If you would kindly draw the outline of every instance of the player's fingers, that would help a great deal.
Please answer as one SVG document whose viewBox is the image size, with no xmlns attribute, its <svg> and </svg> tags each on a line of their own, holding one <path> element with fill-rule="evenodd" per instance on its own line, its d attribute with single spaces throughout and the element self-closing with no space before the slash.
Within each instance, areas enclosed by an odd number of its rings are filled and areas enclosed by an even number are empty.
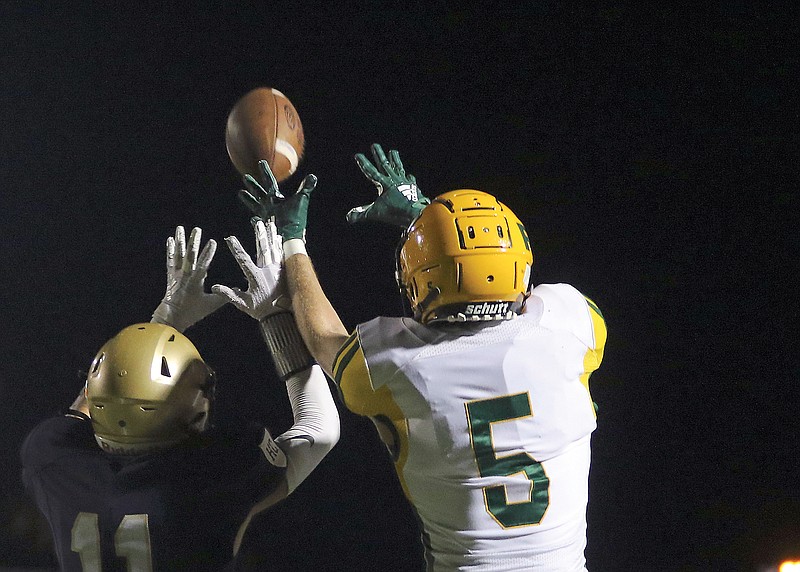
<svg viewBox="0 0 800 572">
<path fill-rule="evenodd" d="M 191 231 L 187 245 L 186 255 L 183 261 L 182 269 L 186 272 L 193 270 L 196 266 L 199 252 L 199 247 L 201 240 L 202 232 L 199 227 L 194 227 Z"/>
<path fill-rule="evenodd" d="M 175 259 L 175 250 L 176 252 L 175 237 L 171 236 L 167 238 L 166 245 L 166 262 L 167 270 L 170 271 L 174 269 Z"/>
<path fill-rule="evenodd" d="M 264 267 L 268 262 L 272 261 L 267 259 L 271 257 L 271 252 L 268 234 L 263 221 L 260 218 L 254 217 L 251 221 L 254 230 L 256 245 L 256 262 L 259 267 Z"/>
<path fill-rule="evenodd" d="M 256 277 L 258 269 L 248 254 L 242 246 L 237 237 L 231 236 L 225 239 L 230 250 L 236 261 L 244 274 L 248 284 L 253 284 L 257 282 Z"/>
<path fill-rule="evenodd" d="M 391 175 L 393 172 L 391 164 L 389 160 L 386 156 L 380 144 L 374 143 L 376 144 L 372 144 L 371 148 L 375 161 L 376 165 L 382 167 L 387 175 Z"/>
<path fill-rule="evenodd" d="M 243 182 L 246 188 L 250 193 L 256 200 L 262 200 L 268 197 L 267 191 L 262 186 L 253 176 L 249 174 L 245 174 L 243 177 Z"/>
<path fill-rule="evenodd" d="M 207 271 L 215 254 L 218 245 L 214 239 L 209 239 L 201 252 L 197 261 L 197 269 L 201 270 L 204 275 Z"/>
<path fill-rule="evenodd" d="M 370 205 L 366 205 L 355 207 L 350 209 L 346 215 L 346 219 L 348 223 L 353 224 L 360 222 L 366 219 L 368 213 L 372 206 L 372 204 L 368 204 Z"/>
<path fill-rule="evenodd" d="M 376 167 L 362 154 L 356 154 L 355 157 L 356 162 L 363 174 L 375 184 L 382 184 L 384 176 L 380 174 Z"/>
<path fill-rule="evenodd" d="M 397 150 L 390 150 L 390 160 L 394 169 L 399 177 L 405 179 L 406 175 L 404 167 Z"/>
<path fill-rule="evenodd" d="M 239 255 L 243 254 L 245 255 L 247 254 L 240 242 L 236 236 L 230 236 L 225 238 L 226 243 L 229 249 L 235 258 Z"/>
<path fill-rule="evenodd" d="M 186 245 L 185 230 L 183 226 L 177 226 L 175 233 L 175 242 L 176 246 L 175 259 L 175 268 L 181 268 L 183 264 L 183 261 L 186 255 Z"/>
<path fill-rule="evenodd" d="M 252 213 L 258 215 L 261 213 L 264 207 L 262 205 L 251 193 L 246 190 L 241 190 L 237 193 L 237 197 L 242 204 Z"/>
<path fill-rule="evenodd" d="M 278 188 L 277 182 L 273 174 L 267 161 L 265 160 L 260 160 L 258 164 L 262 176 L 262 180 L 267 184 L 266 188 L 267 194 L 283 198 Z"/>
<path fill-rule="evenodd" d="M 267 249 L 265 253 L 265 257 L 268 264 L 279 264 L 282 258 L 282 242 L 280 237 L 278 236 L 277 229 L 274 219 L 271 219 L 261 224 L 264 224 L 267 241 Z"/>
<path fill-rule="evenodd" d="M 223 296 L 236 306 L 241 307 L 246 305 L 242 295 L 242 291 L 238 288 L 232 288 L 225 285 L 216 284 L 211 287 L 212 293 Z"/>
<path fill-rule="evenodd" d="M 317 177 L 312 174 L 308 174 L 302 181 L 299 186 L 297 192 L 299 194 L 303 194 L 309 196 L 314 190 L 318 181 Z"/>
</svg>

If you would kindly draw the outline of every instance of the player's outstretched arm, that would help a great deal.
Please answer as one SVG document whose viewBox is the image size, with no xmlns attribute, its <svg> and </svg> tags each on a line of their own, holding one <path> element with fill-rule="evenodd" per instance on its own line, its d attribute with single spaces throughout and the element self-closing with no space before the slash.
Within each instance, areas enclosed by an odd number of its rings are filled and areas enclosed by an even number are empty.
<svg viewBox="0 0 800 572">
<path fill-rule="evenodd" d="M 166 268 L 167 282 L 165 294 L 152 316 L 151 322 L 169 325 L 182 332 L 192 325 L 200 321 L 226 304 L 228 299 L 218 294 L 205 292 L 204 283 L 210 265 L 214 257 L 217 245 L 213 239 L 209 240 L 201 252 L 200 247 L 202 230 L 196 227 L 191 231 L 187 247 L 184 226 L 177 226 L 173 236 L 168 237 L 166 244 Z M 89 415 L 89 410 L 85 395 L 84 387 L 70 406 L 70 410 Z"/>
<path fill-rule="evenodd" d="M 286 473 L 285 494 L 291 493 L 312 471 L 338 441 L 340 425 L 338 413 L 325 376 L 306 348 L 288 306 L 289 300 L 280 277 L 282 250 L 274 223 L 253 218 L 257 254 L 255 263 L 243 248 L 236 237 L 229 237 L 225 240 L 247 279 L 248 287 L 246 291 L 217 284 L 211 289 L 229 299 L 232 304 L 258 321 L 264 339 L 271 352 L 278 374 L 286 383 L 287 391 L 295 422 L 290 429 L 275 439 L 286 459 Z M 255 508 L 262 510 L 280 499 L 280 495 L 271 495 Z"/>
<path fill-rule="evenodd" d="M 377 188 L 378 196 L 373 203 L 351 209 L 347 214 L 347 222 L 375 221 L 389 224 L 406 229 L 431 201 L 421 193 L 414 176 L 406 172 L 397 150 L 391 150 L 387 156 L 379 144 L 373 144 L 371 148 L 374 164 L 363 154 L 356 154 L 355 159 L 362 172 Z"/>
<path fill-rule="evenodd" d="M 327 374 L 332 378 L 334 361 L 336 356 L 348 337 L 348 333 L 340 318 L 322 289 L 311 261 L 305 251 L 305 247 L 302 241 L 295 240 L 286 244 L 284 264 L 289 292 L 292 299 L 294 311 L 298 326 L 309 349 Z"/>
<path fill-rule="evenodd" d="M 286 280 L 297 325 L 308 349 L 327 374 L 332 376 L 332 367 L 335 356 L 349 334 L 322 289 L 305 248 L 305 239 L 309 199 L 316 186 L 317 178 L 313 175 L 305 176 L 296 193 L 286 197 L 281 193 L 266 161 L 261 161 L 259 165 L 262 171 L 261 176 L 263 186 L 252 177 L 244 177 L 246 190 L 240 191 L 239 198 L 247 208 L 259 217 L 274 217 L 277 229 L 283 240 L 283 251 Z"/>
<path fill-rule="evenodd" d="M 187 246 L 184 227 L 177 226 L 174 236 L 168 237 L 166 245 L 166 265 L 167 283 L 165 295 L 154 312 L 151 321 L 169 325 L 181 332 L 203 319 L 227 303 L 227 299 L 217 293 L 206 293 L 204 287 L 205 279 L 216 250 L 217 244 L 213 239 L 208 240 L 204 248 L 200 251 L 202 229 L 196 227 L 192 229 Z"/>
</svg>

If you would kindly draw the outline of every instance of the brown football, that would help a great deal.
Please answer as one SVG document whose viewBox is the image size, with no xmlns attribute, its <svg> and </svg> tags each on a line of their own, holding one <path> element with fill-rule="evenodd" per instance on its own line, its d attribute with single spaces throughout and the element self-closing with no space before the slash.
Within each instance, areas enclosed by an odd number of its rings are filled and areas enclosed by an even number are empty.
<svg viewBox="0 0 800 572">
<path fill-rule="evenodd" d="M 266 159 L 278 183 L 294 173 L 303 155 L 304 147 L 304 133 L 298 113 L 288 98 L 276 89 L 268 87 L 259 87 L 247 93 L 235 103 L 228 116 L 225 135 L 227 151 L 234 166 L 241 175 L 250 174 L 260 181 L 258 165 L 258 161 Z"/>
</svg>

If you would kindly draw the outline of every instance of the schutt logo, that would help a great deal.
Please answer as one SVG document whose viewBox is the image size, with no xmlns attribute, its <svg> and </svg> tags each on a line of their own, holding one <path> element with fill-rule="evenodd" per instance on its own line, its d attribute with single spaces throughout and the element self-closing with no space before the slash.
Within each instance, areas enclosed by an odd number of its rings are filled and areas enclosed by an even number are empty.
<svg viewBox="0 0 800 572">
<path fill-rule="evenodd" d="M 465 309 L 465 315 L 487 315 L 504 314 L 509 311 L 509 302 L 503 302 L 491 303 L 486 302 L 478 304 L 468 304 Z"/>
</svg>

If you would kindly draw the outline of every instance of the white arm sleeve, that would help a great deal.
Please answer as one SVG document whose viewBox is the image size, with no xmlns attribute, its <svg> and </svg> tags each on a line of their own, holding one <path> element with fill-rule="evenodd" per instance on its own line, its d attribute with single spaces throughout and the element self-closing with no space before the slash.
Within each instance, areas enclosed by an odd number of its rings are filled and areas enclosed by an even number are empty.
<svg viewBox="0 0 800 572">
<path fill-rule="evenodd" d="M 290 375 L 286 382 L 287 390 L 294 417 L 293 426 L 275 440 L 287 457 L 287 480 L 290 493 L 306 478 L 338 441 L 340 433 L 340 422 L 338 412 L 329 388 L 327 380 L 320 366 L 315 365 L 300 372 Z"/>
</svg>

